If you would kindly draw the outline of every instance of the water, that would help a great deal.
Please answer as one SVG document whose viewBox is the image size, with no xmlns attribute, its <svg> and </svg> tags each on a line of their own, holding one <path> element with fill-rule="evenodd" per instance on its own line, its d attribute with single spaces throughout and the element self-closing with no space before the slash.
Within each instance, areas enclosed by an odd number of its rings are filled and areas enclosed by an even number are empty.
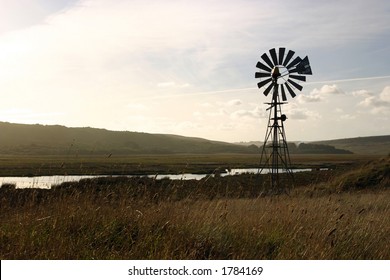
<svg viewBox="0 0 390 280">
<path fill-rule="evenodd" d="M 57 185 L 66 182 L 76 182 L 82 179 L 86 178 L 103 177 L 101 176 L 90 176 L 82 175 L 84 176 L 77 175 L 79 176 L 59 175 L 55 175 L 53 176 L 47 176 L 25 177 L 0 177 L 0 185 L 7 184 L 12 184 L 16 186 L 16 188 L 33 188 L 50 189 L 53 185 Z"/>
<path fill-rule="evenodd" d="M 4 184 L 12 184 L 16 186 L 16 188 L 33 188 L 50 189 L 54 185 L 58 185 L 65 182 L 74 182 L 78 181 L 82 179 L 102 177 L 108 177 L 108 175 L 56 175 L 52 176 L 47 176 L 25 177 L 0 177 L 0 186 Z M 154 178 L 158 180 L 166 178 L 173 180 L 199 180 L 208 176 L 214 176 L 214 174 L 196 174 L 186 173 L 184 174 L 169 174 L 147 175 L 147 177 Z M 227 176 L 245 174 L 245 173 L 256 174 L 259 172 L 259 168 L 244 168 L 240 169 L 235 169 L 227 170 L 219 175 L 223 177 Z M 292 169 L 293 173 L 298 172 L 311 171 L 311 169 Z M 263 175 L 269 172 L 268 170 L 263 170 Z M 121 175 L 130 177 L 138 175 Z M 283 174 L 284 170 L 283 170 L 278 171 Z"/>
</svg>

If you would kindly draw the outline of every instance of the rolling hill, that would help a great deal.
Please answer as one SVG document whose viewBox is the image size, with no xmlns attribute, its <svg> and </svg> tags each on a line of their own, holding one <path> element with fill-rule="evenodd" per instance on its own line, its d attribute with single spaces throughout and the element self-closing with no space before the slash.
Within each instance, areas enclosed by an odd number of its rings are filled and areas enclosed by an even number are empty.
<svg viewBox="0 0 390 280">
<path fill-rule="evenodd" d="M 378 155 L 386 155 L 390 154 L 390 135 L 386 135 L 384 136 L 377 136 L 363 137 L 340 139 L 323 141 L 311 142 L 313 144 L 330 145 L 335 147 L 335 148 L 348 150 L 353 152 L 357 154 Z"/>
<path fill-rule="evenodd" d="M 0 122 L 0 154 L 54 155 L 65 154 L 142 154 L 200 153 L 246 153 L 257 152 L 250 148 L 223 142 L 214 141 L 198 138 L 185 137 L 176 135 L 160 134 L 153 134 L 123 131 L 111 131 L 103 129 L 89 128 L 72 128 L 56 125 L 38 125 L 15 124 L 4 122 Z"/>
<path fill-rule="evenodd" d="M 361 137 L 340 139 L 319 141 L 314 141 L 310 142 L 302 141 L 289 142 L 290 153 L 306 153 L 311 150 L 309 148 L 316 148 L 312 149 L 314 154 L 322 153 L 321 150 L 324 151 L 324 145 L 327 146 L 329 151 L 324 153 L 331 153 L 331 147 L 340 150 L 349 151 L 356 154 L 367 155 L 386 155 L 390 154 L 390 135 L 386 135 L 384 136 L 377 136 Z M 247 146 L 252 145 L 261 146 L 263 143 L 259 141 L 253 141 L 249 142 L 240 142 L 235 144 L 241 145 L 245 145 Z M 317 147 L 313 147 L 314 144 Z"/>
<path fill-rule="evenodd" d="M 73 155 L 78 154 L 82 155 L 117 154 L 125 155 L 138 154 L 168 154 L 189 153 L 193 154 L 224 153 L 261 153 L 260 147 L 252 142 L 246 145 L 243 143 L 235 144 L 198 138 L 166 134 L 154 134 L 124 131 L 113 131 L 88 127 L 80 128 L 70 128 L 58 125 L 31 125 L 0 122 L 0 154 L 7 155 Z M 291 153 L 307 153 L 320 154 L 345 153 L 368 154 L 387 155 L 390 151 L 390 136 L 375 136 L 371 137 L 364 137 L 313 142 L 304 145 L 300 144 L 289 143 Z"/>
</svg>

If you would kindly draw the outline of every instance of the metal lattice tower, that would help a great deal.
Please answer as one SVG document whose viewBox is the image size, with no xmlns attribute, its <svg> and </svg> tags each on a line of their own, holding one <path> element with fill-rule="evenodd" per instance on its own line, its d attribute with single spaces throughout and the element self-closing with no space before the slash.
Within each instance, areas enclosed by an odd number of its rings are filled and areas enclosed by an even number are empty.
<svg viewBox="0 0 390 280">
<path fill-rule="evenodd" d="M 264 104 L 270 105 L 267 109 L 269 113 L 268 123 L 260 161 L 260 173 L 267 170 L 270 175 L 271 187 L 272 192 L 276 193 L 287 192 L 293 181 L 293 174 L 291 168 L 291 162 L 284 127 L 284 123 L 287 119 L 286 115 L 282 114 L 282 105 L 287 104 L 287 99 L 285 90 L 285 86 L 293 99 L 296 95 L 293 88 L 301 90 L 303 87 L 295 81 L 306 81 L 306 75 L 311 75 L 312 73 L 309 61 L 307 55 L 303 60 L 299 56 L 293 59 L 295 52 L 289 50 L 286 57 L 284 57 L 286 49 L 280 47 L 278 51 L 279 58 L 275 48 L 269 50 L 272 59 L 265 52 L 261 57 L 265 63 L 258 61 L 256 67 L 263 71 L 255 72 L 255 78 L 261 78 L 258 84 L 258 88 L 268 85 L 264 92 L 265 97 L 272 91 L 272 101 Z M 287 174 L 283 182 L 278 174 L 282 172 Z M 282 103 L 280 100 L 281 93 Z"/>
</svg>

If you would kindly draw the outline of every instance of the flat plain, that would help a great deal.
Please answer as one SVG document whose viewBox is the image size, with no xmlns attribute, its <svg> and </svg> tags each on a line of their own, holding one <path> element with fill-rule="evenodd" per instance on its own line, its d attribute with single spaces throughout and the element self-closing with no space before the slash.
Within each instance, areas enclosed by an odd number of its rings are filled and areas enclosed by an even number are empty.
<svg viewBox="0 0 390 280">
<path fill-rule="evenodd" d="M 260 156 L 257 154 L 241 154 L 233 153 L 231 154 L 180 154 L 158 155 L 117 155 L 113 154 L 103 155 L 61 155 L 52 156 L 16 155 L 0 156 L 0 176 L 35 176 L 58 175 L 129 175 L 160 174 L 171 174 L 192 173 L 203 174 L 212 173 L 217 170 L 222 171 L 233 168 L 259 168 Z M 319 155 L 305 154 L 303 155 L 291 155 L 292 168 L 340 168 L 367 161 L 379 158 L 381 156 L 375 155 L 341 154 L 330 154 Z"/>
</svg>

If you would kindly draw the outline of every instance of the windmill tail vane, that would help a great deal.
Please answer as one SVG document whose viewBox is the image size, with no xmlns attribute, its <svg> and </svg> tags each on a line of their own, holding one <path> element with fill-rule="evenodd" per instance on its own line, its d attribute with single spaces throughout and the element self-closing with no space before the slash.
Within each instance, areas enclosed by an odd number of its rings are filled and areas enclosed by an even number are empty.
<svg viewBox="0 0 390 280">
<path fill-rule="evenodd" d="M 258 61 L 256 66 L 259 70 L 255 74 L 255 78 L 260 79 L 257 85 L 259 89 L 264 88 L 263 95 L 268 96 L 272 89 L 272 99 L 270 103 L 265 103 L 271 106 L 265 110 L 269 111 L 268 123 L 260 161 L 261 169 L 260 173 L 264 170 L 268 170 L 271 175 L 271 190 L 278 192 L 286 190 L 286 186 L 281 182 L 279 175 L 280 169 L 293 177 L 289 152 L 284 127 L 284 123 L 287 119 L 286 115 L 282 114 L 281 106 L 287 103 L 287 92 L 292 98 L 296 97 L 296 90 L 301 91 L 303 88 L 299 82 L 306 82 L 306 75 L 312 75 L 312 72 L 308 56 L 302 59 L 298 56 L 296 56 L 294 51 L 282 47 L 277 50 L 274 48 L 269 50 L 269 54 L 265 53 L 261 55 L 262 61 Z M 283 102 L 279 101 L 281 97 Z M 290 183 L 294 180 L 288 180 Z"/>
</svg>

